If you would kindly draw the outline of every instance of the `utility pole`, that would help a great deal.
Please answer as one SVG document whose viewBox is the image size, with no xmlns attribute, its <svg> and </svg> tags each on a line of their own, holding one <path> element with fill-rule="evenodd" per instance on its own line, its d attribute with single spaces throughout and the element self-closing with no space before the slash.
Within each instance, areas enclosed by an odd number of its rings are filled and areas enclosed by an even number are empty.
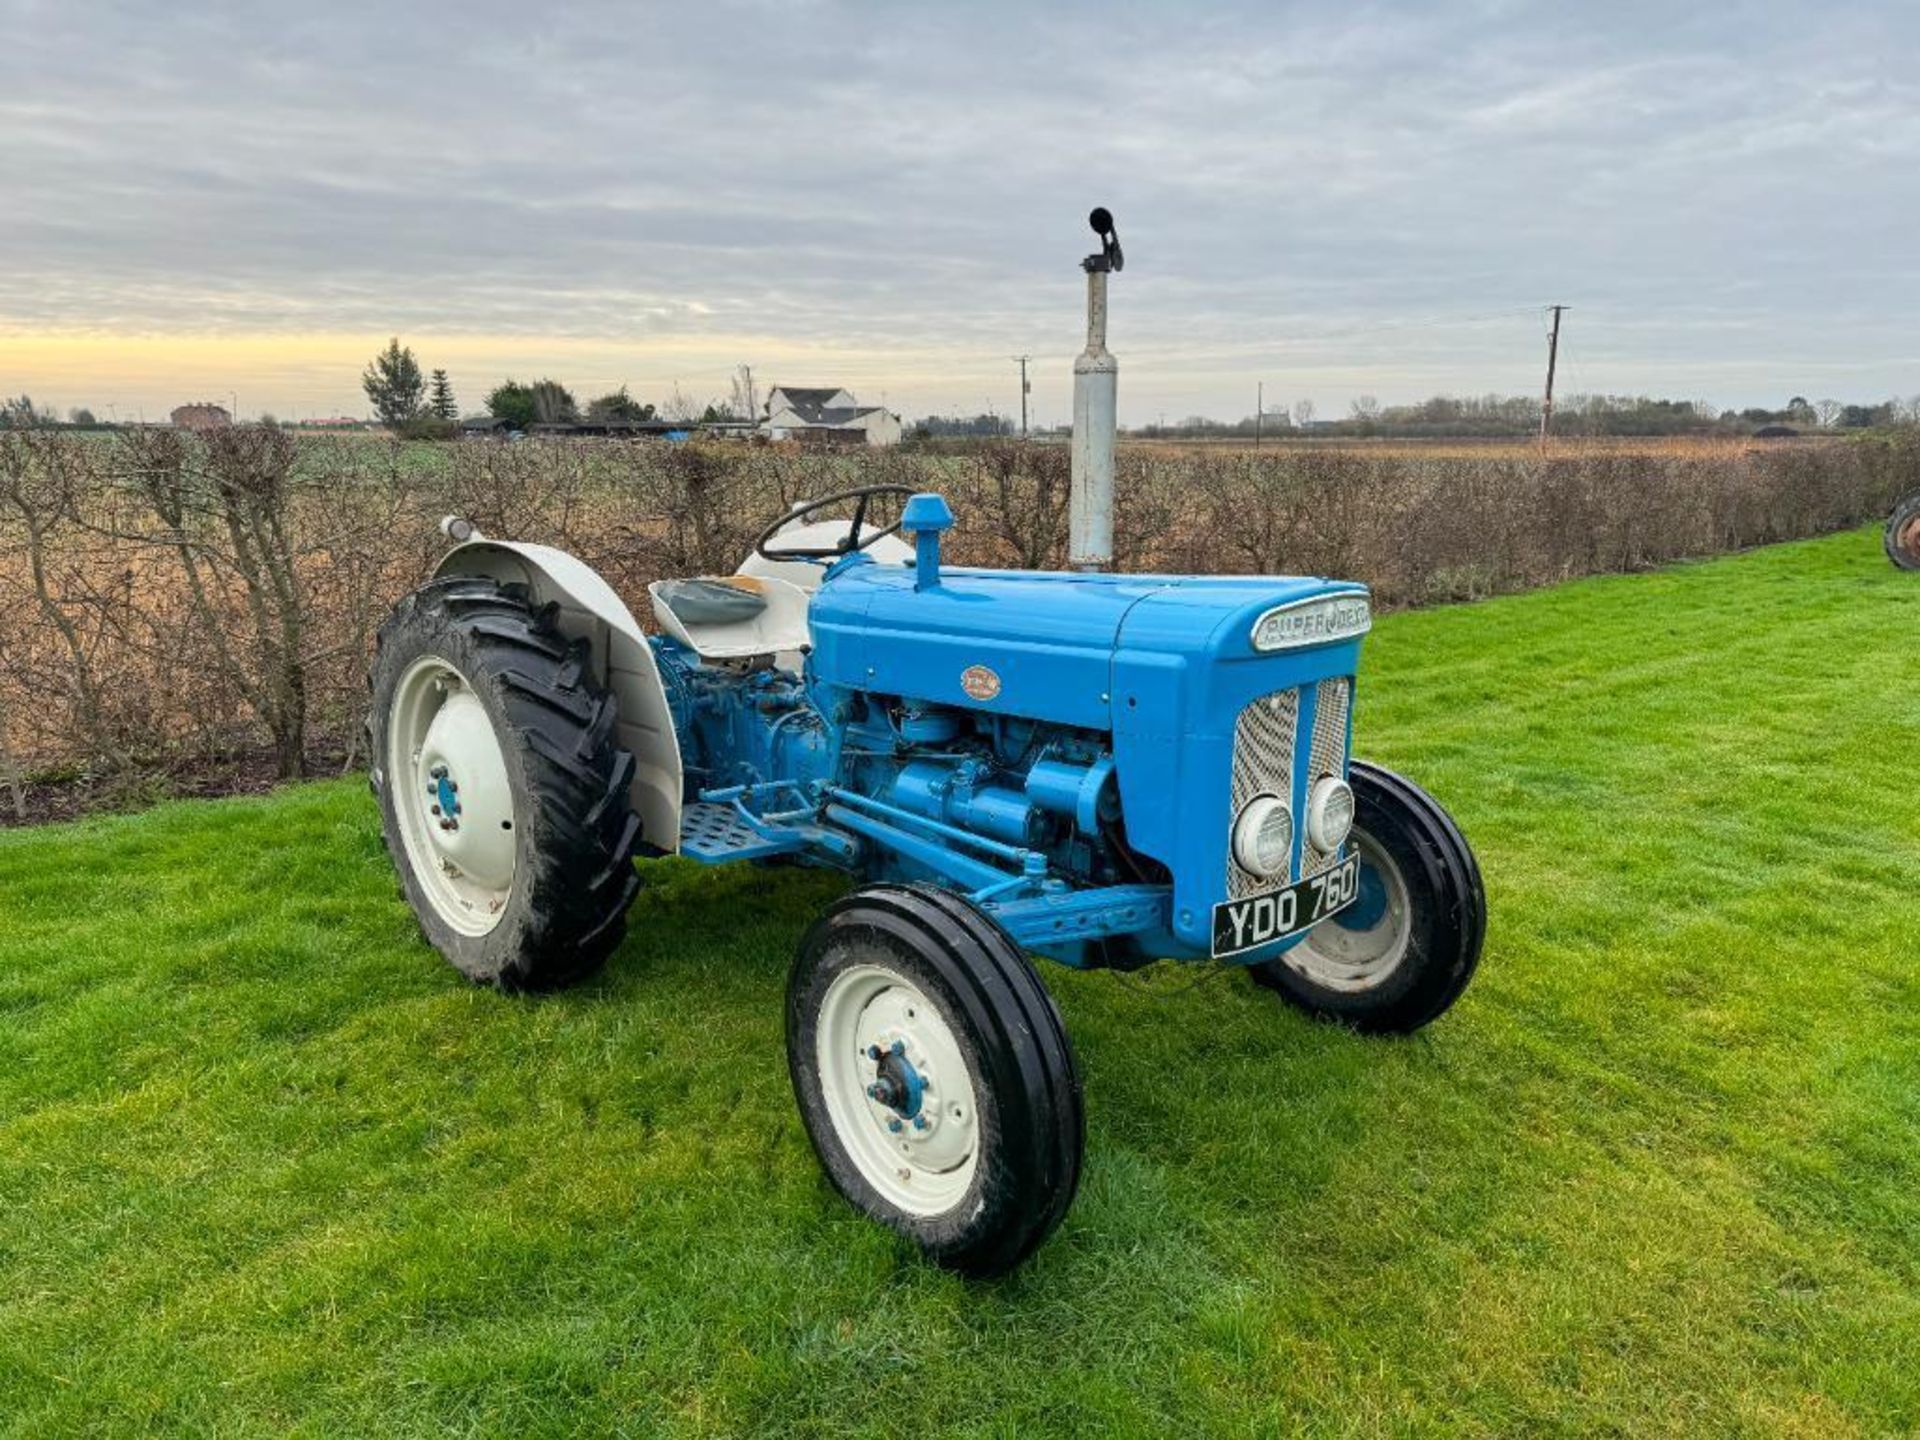
<svg viewBox="0 0 1920 1440">
<path fill-rule="evenodd" d="M 1568 307 L 1561 304 L 1555 304 L 1550 307 L 1552 312 L 1552 323 L 1549 338 L 1549 351 L 1544 398 L 1539 438 L 1543 441 L 1549 437 L 1553 410 L 1553 393 L 1558 343 L 1562 314 Z"/>
<path fill-rule="evenodd" d="M 1264 381 L 1257 382 L 1256 425 L 1254 445 L 1256 449 L 1260 448 L 1262 441 L 1262 433 L 1264 409 Z"/>
<path fill-rule="evenodd" d="M 1029 431 L 1028 418 L 1028 398 L 1030 391 L 1030 385 L 1027 376 L 1027 366 L 1032 356 L 1023 354 L 1011 358 L 1020 366 L 1021 424 L 1020 434 L 1023 440 L 1027 439 Z"/>
</svg>

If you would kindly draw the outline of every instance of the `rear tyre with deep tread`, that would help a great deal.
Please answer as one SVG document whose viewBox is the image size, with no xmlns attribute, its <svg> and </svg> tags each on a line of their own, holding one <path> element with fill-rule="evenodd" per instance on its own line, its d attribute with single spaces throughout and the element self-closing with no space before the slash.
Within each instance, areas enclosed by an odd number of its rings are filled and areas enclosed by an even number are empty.
<svg viewBox="0 0 1920 1440">
<path fill-rule="evenodd" d="M 1888 559 L 1898 568 L 1910 571 L 1920 571 L 1920 492 L 1906 498 L 1897 505 L 1885 528 L 1883 542 Z"/>
<path fill-rule="evenodd" d="M 889 885 L 862 888 L 834 904 L 802 940 L 788 983 L 786 1022 L 789 1070 L 803 1122 L 831 1182 L 856 1208 L 912 1240 L 940 1265 L 974 1276 L 1002 1275 L 1026 1259 L 1060 1223 L 1077 1191 L 1085 1142 L 1080 1076 L 1062 1018 L 1030 961 L 1000 926 L 965 899 L 933 887 Z M 893 1084 L 904 1076 L 912 1092 Z"/>
<path fill-rule="evenodd" d="M 370 680 L 371 785 L 380 802 L 385 841 L 426 939 L 469 979 L 511 990 L 547 990 L 565 985 L 595 970 L 624 937 L 625 914 L 640 882 L 633 861 L 640 825 L 628 801 L 635 760 L 617 741 L 616 699 L 593 678 L 586 641 L 563 638 L 554 626 L 552 607 L 535 611 L 524 589 L 476 576 L 436 579 L 402 600 L 381 628 Z M 473 723 L 490 729 L 505 795 L 494 796 L 487 822 L 496 847 L 511 839 L 511 879 L 490 907 L 498 913 L 465 921 L 423 865 L 449 863 L 410 834 L 401 807 L 419 800 L 400 789 L 433 782 L 417 770 L 422 759 L 405 736 L 423 672 L 478 706 Z M 479 815 L 488 797 L 461 797 Z"/>
</svg>

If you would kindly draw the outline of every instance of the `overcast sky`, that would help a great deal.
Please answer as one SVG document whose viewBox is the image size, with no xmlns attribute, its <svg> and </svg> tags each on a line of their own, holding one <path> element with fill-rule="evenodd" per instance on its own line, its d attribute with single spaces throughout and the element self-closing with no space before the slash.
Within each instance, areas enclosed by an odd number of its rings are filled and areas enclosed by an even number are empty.
<svg viewBox="0 0 1920 1440">
<path fill-rule="evenodd" d="M 1112 295 L 1123 421 L 1251 413 L 1257 380 L 1273 404 L 1310 396 L 1326 418 L 1356 397 L 1535 390 L 1544 364 L 1543 305 L 1567 303 L 1562 389 L 1651 392 L 1737 404 L 1919 393 L 1920 6 L 1912 2 L 1693 4 L 839 5 L 140 4 L 0 0 L 0 392 L 148 414 L 201 395 L 287 416 L 364 412 L 359 366 L 393 332 L 451 375 L 469 410 L 499 376 L 552 373 L 583 394 L 627 382 L 640 397 L 725 395 L 730 368 L 749 361 L 763 382 L 841 384 L 910 416 L 1018 405 L 1014 354 L 1033 353 L 1036 418 L 1065 419 L 1093 203 L 1114 209 L 1129 262 Z"/>
</svg>

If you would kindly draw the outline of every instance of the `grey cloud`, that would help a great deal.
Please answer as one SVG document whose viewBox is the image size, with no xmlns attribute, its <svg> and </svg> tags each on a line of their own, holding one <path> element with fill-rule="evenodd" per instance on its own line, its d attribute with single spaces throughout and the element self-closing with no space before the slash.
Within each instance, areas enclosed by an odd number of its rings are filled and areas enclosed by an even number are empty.
<svg viewBox="0 0 1920 1440">
<path fill-rule="evenodd" d="M 1133 260 L 1114 297 L 1126 410 L 1240 408 L 1260 375 L 1322 398 L 1531 385 L 1539 354 L 1531 306 L 1570 301 L 1569 356 L 1579 382 L 1774 399 L 1824 373 L 1853 395 L 1920 390 L 1905 322 L 1920 296 L 1911 250 L 1920 95 L 1909 73 L 1920 25 L 1911 5 L 1571 6 L 1542 3 L 1186 6 L 572 5 L 531 16 L 522 6 L 58 5 L 0 0 L 0 330 L 409 332 L 637 342 L 664 336 L 950 355 L 955 379 L 917 377 L 908 404 L 966 404 L 1011 351 L 1072 352 L 1087 206 L 1113 205 Z"/>
</svg>

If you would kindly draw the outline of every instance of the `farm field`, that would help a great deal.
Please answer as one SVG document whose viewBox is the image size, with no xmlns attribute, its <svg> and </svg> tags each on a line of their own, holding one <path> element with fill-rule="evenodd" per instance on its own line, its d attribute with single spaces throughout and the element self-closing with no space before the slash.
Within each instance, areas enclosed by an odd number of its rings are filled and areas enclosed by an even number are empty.
<svg viewBox="0 0 1920 1440">
<path fill-rule="evenodd" d="M 1057 1238 L 1010 1280 L 970 1284 L 929 1267 L 829 1191 L 793 1111 L 780 1037 L 784 969 L 801 928 L 840 883 L 826 875 L 651 863 L 627 942 L 598 981 L 539 1001 L 470 989 L 424 945 L 396 892 L 365 785 L 346 780 L 0 836 L 0 1434 L 965 1434 L 1896 1434 L 1920 1428 L 1920 818 L 1905 757 L 1920 753 L 1920 582 L 1887 566 L 1874 528 L 1672 568 L 1382 618 L 1366 648 L 1356 750 L 1418 778 L 1458 815 L 1485 868 L 1492 920 L 1482 973 L 1454 1012 L 1411 1041 L 1363 1040 L 1292 1014 L 1236 973 L 1157 967 L 1136 978 L 1046 971 L 1075 1039 L 1089 1097 L 1087 1181 Z"/>
</svg>

